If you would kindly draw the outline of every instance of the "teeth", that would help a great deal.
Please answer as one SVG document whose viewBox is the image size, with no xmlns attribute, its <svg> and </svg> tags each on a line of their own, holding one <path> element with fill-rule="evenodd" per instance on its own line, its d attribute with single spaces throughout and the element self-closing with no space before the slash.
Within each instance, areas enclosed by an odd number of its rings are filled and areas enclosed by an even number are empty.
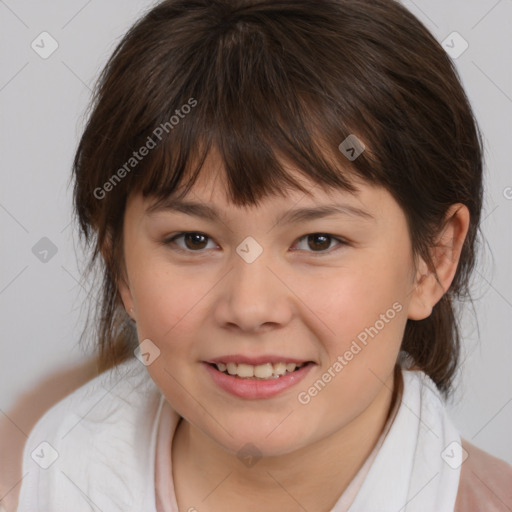
<svg viewBox="0 0 512 512">
<path fill-rule="evenodd" d="M 286 373 L 290 373 L 303 366 L 304 363 L 300 364 L 280 362 L 272 364 L 273 363 L 265 363 L 256 366 L 242 363 L 239 364 L 230 362 L 228 363 L 216 363 L 215 365 L 219 371 L 243 378 L 272 379 L 278 378 Z"/>
<path fill-rule="evenodd" d="M 254 376 L 254 373 L 255 367 L 251 365 L 243 364 L 238 364 L 237 367 L 237 372 L 236 372 L 239 377 L 246 378 L 250 378 Z"/>
<path fill-rule="evenodd" d="M 286 363 L 278 362 L 280 363 L 277 363 L 273 364 L 273 370 L 274 374 L 280 375 L 284 375 L 286 372 Z"/>
<path fill-rule="evenodd" d="M 254 376 L 256 377 L 265 379 L 271 377 L 273 373 L 273 365 L 270 363 L 265 363 L 267 364 L 262 364 L 254 367 Z"/>
</svg>

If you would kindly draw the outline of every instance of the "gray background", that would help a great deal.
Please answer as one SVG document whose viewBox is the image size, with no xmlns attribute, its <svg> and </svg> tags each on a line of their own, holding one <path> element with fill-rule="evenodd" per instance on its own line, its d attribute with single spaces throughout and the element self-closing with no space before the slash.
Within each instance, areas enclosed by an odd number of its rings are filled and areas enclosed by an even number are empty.
<svg viewBox="0 0 512 512">
<path fill-rule="evenodd" d="M 120 37 L 136 18 L 152 5 L 146 0 L 54 0 L 45 2 L 33 0 L 0 0 L 0 45 L 1 51 L 0 90 L 1 127 L 0 248 L 0 312 L 1 318 L 0 413 L 6 415 L 19 397 L 52 373 L 84 359 L 87 351 L 77 345 L 85 313 L 82 305 L 91 283 L 83 283 L 80 276 L 80 257 L 74 253 L 79 248 L 76 228 L 71 223 L 71 191 L 69 179 L 72 158 L 84 121 L 84 113 L 95 78 Z M 510 149 L 512 129 L 512 2 L 508 0 L 489 0 L 425 1 L 403 2 L 426 25 L 441 43 L 455 30 L 469 43 L 468 49 L 454 60 L 483 132 L 486 152 L 486 193 L 482 229 L 486 237 L 474 282 L 475 312 L 468 306 L 464 319 L 464 352 L 458 388 L 450 405 L 450 413 L 462 436 L 489 452 L 512 463 L 512 379 L 511 375 L 512 277 L 510 258 L 512 247 L 512 181 Z M 58 43 L 58 48 L 48 59 L 42 59 L 30 46 L 42 31 L 47 31 Z M 43 262 L 31 250 L 42 237 L 47 237 L 58 251 L 53 256 L 50 250 Z"/>
</svg>

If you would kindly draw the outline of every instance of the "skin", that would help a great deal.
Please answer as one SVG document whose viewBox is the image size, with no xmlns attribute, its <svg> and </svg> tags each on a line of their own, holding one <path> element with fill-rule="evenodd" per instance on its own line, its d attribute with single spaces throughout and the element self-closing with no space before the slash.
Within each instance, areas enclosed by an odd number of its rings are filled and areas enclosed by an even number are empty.
<svg viewBox="0 0 512 512">
<path fill-rule="evenodd" d="M 127 202 L 124 226 L 125 275 L 118 286 L 125 308 L 136 322 L 139 340 L 150 339 L 162 353 L 147 369 L 169 403 L 182 417 L 173 440 L 172 455 L 174 485 L 180 510 L 219 511 L 267 511 L 330 510 L 375 446 L 382 431 L 391 402 L 393 371 L 407 319 L 427 318 L 452 281 L 469 224 L 469 211 L 461 203 L 450 207 L 445 228 L 433 250 L 439 284 L 422 259 L 414 258 L 404 213 L 386 189 L 359 182 L 357 195 L 339 190 L 325 191 L 310 183 L 311 197 L 291 188 L 285 197 L 271 195 L 254 208 L 236 207 L 226 199 L 221 162 L 211 155 L 198 181 L 186 198 L 214 206 L 223 214 L 221 223 L 171 211 L 146 214 L 152 201 L 133 194 Z M 302 382 L 271 399 L 247 400 L 232 396 L 216 386 L 200 362 L 225 354 L 257 355 L 273 353 L 313 361 L 317 363 Z M 296 395 L 307 390 L 346 351 L 360 332 L 376 323 L 397 301 L 402 308 L 307 405 L 299 402 Z M 366 210 L 374 219 L 339 214 L 296 224 L 276 223 L 291 208 L 320 206 L 327 203 L 348 204 Z M 246 263 L 235 250 L 248 235 L 254 238 L 264 250 L 254 262 Z M 236 454 L 248 442 L 256 446 L 263 456 L 253 467 L 246 467 Z M 209 237 L 195 242 L 182 237 L 173 243 L 163 243 L 181 231 L 201 232 Z M 323 245 L 307 235 L 316 233 L 332 235 Z M 348 243 L 341 245 L 336 236 Z"/>
</svg>

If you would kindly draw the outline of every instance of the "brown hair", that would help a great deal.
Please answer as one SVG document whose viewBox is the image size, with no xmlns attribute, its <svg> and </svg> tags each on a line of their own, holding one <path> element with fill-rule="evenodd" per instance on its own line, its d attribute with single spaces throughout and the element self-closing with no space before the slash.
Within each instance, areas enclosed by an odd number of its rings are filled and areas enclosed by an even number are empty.
<svg viewBox="0 0 512 512">
<path fill-rule="evenodd" d="M 284 169 L 281 162 L 287 158 L 305 176 L 326 189 L 334 187 L 354 192 L 352 176 L 386 188 L 406 214 L 414 253 L 423 257 L 433 269 L 429 253 L 450 205 L 460 202 L 468 207 L 471 221 L 453 284 L 424 321 L 407 321 L 402 348 L 445 394 L 449 391 L 459 356 L 459 334 L 453 300 L 469 297 L 468 282 L 473 267 L 482 202 L 482 141 L 474 116 L 451 60 L 431 34 L 409 11 L 394 0 L 166 0 L 152 9 L 128 31 L 111 56 L 98 82 L 89 118 L 74 160 L 74 205 L 84 241 L 92 251 L 89 270 L 100 260 L 103 294 L 98 304 L 96 339 L 104 369 L 132 355 L 137 335 L 121 303 L 116 284 L 123 273 L 122 230 L 126 198 L 135 190 L 162 200 L 186 181 L 185 194 L 193 184 L 209 151 L 215 147 L 223 158 L 231 202 L 237 205 L 251 205 L 289 185 L 307 193 Z M 367 150 L 351 162 L 337 147 L 352 133 L 364 142 Z"/>
</svg>

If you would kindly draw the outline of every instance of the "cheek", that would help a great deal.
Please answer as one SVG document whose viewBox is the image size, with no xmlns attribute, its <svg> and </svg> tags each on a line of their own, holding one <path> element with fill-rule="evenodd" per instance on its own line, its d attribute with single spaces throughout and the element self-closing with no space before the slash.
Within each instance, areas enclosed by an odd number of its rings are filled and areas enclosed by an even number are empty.
<svg viewBox="0 0 512 512">
<path fill-rule="evenodd" d="M 310 293 L 324 309 L 318 314 L 333 332 L 322 339 L 326 356 L 317 374 L 302 385 L 297 400 L 311 418 L 321 417 L 326 428 L 347 423 L 360 414 L 368 407 L 379 393 L 386 392 L 384 384 L 392 373 L 400 347 L 407 318 L 404 305 L 406 287 L 399 285 L 399 272 L 365 268 L 357 269 L 352 268 L 345 276 L 341 271 L 337 280 L 325 281 L 330 283 L 324 294 L 316 292 L 316 296 Z"/>
<path fill-rule="evenodd" d="M 392 371 L 400 348 L 407 319 L 406 304 L 408 289 L 407 273 L 409 268 L 407 261 L 374 256 L 367 261 L 361 259 L 358 265 L 341 268 L 328 279 L 324 279 L 321 292 L 311 287 L 307 296 L 317 307 L 315 311 L 320 319 L 329 327 L 330 334 L 322 339 L 326 354 L 322 370 L 329 371 L 337 377 L 326 375 L 328 391 L 322 391 L 323 398 L 318 401 L 331 400 L 340 402 L 346 407 L 351 401 L 350 397 L 359 399 L 366 392 L 370 398 L 374 390 L 379 388 Z"/>
<path fill-rule="evenodd" d="M 304 296 L 309 307 L 329 328 L 334 345 L 347 341 L 355 337 L 366 328 L 372 326 L 380 320 L 382 314 L 389 312 L 385 319 L 397 317 L 398 309 L 404 309 L 404 303 L 407 292 L 406 282 L 404 276 L 403 266 L 382 261 L 378 263 L 374 260 L 372 264 L 366 265 L 362 261 L 360 265 L 337 269 L 328 276 L 305 283 L 304 290 Z M 392 306 L 398 302 L 402 307 Z M 322 282 L 321 288 L 314 285 Z M 391 325 L 386 321 L 386 326 Z"/>
<path fill-rule="evenodd" d="M 200 310 L 201 300 L 205 297 L 212 285 L 208 283 L 208 280 L 194 275 L 193 271 L 186 269 L 173 269 L 172 273 L 166 269 L 166 265 L 155 263 L 156 264 L 140 266 L 136 279 L 132 280 L 132 284 L 136 300 L 137 320 L 137 328 L 140 339 L 148 338 L 154 340 L 162 349 L 172 341 L 178 339 L 184 341 L 179 345 L 184 345 L 187 337 L 191 334 L 190 323 L 197 315 Z"/>
<path fill-rule="evenodd" d="M 206 278 L 195 276 L 191 271 L 174 268 L 172 274 L 162 265 L 155 264 L 140 267 L 136 279 L 131 281 L 135 291 L 137 315 L 137 332 L 139 340 L 149 339 L 158 347 L 159 356 L 146 368 L 157 386 L 164 394 L 166 398 L 181 415 L 187 417 L 191 406 L 190 397 L 199 397 L 203 392 L 194 373 L 198 371 L 195 364 L 190 364 L 199 359 L 197 340 L 197 331 L 201 321 L 201 315 L 206 314 L 204 310 L 206 301 L 202 300 L 214 283 L 208 283 Z"/>
</svg>

